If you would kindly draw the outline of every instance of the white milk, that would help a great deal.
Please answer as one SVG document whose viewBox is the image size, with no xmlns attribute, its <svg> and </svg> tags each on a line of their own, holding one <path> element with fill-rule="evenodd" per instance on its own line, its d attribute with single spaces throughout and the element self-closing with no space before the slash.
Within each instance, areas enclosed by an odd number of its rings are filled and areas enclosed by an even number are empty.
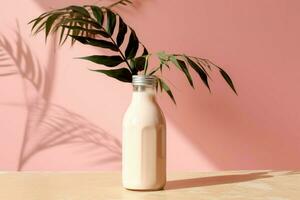
<svg viewBox="0 0 300 200">
<path fill-rule="evenodd" d="M 153 79 L 152 81 L 144 83 L 143 81 L 139 83 L 135 83 L 135 79 L 133 76 L 133 81 L 134 89 L 131 103 L 123 119 L 123 141 L 122 170 L 123 186 L 128 189 L 139 190 L 158 190 L 163 188 L 166 182 L 166 126 L 165 119 L 162 112 L 155 99 L 155 92 L 154 88 L 155 80 L 153 77 L 147 77 Z"/>
</svg>

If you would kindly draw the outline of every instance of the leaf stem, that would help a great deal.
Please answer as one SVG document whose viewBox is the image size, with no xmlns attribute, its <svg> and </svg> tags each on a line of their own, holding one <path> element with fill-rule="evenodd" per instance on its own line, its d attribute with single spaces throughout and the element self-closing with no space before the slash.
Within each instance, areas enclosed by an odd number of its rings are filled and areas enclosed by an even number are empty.
<svg viewBox="0 0 300 200">
<path fill-rule="evenodd" d="M 119 47 L 116 43 L 114 39 L 112 38 L 112 34 L 108 33 L 105 28 L 101 25 L 100 26 L 103 30 L 104 31 L 109 35 L 109 38 L 114 45 L 116 46 L 118 51 L 120 55 L 127 65 L 131 73 L 132 73 L 132 70 L 130 65 L 127 60 L 125 56 Z M 95 21 L 92 17 L 92 21 L 96 22 L 97 23 L 97 21 Z"/>
<path fill-rule="evenodd" d="M 120 55 L 124 60 L 128 67 L 131 72 L 132 72 L 131 66 L 130 65 L 127 60 L 125 56 L 114 40 L 111 36 L 111 34 L 109 37 L 111 41 L 112 41 L 114 45 L 118 47 L 118 51 L 120 54 Z"/>
</svg>

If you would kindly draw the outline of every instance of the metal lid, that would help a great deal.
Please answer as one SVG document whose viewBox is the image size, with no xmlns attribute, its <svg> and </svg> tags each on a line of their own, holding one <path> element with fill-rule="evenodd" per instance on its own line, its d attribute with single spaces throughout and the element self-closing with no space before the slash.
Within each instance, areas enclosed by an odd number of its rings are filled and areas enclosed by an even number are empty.
<svg viewBox="0 0 300 200">
<path fill-rule="evenodd" d="M 155 76 L 143 75 L 133 75 L 132 78 L 132 84 L 135 85 L 151 86 L 155 86 L 156 82 L 156 80 L 157 80 Z"/>
</svg>

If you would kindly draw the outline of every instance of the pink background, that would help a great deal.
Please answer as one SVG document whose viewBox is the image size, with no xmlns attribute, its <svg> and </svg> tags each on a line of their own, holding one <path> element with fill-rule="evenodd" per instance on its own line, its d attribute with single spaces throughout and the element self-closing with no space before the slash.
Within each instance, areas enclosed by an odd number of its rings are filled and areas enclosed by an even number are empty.
<svg viewBox="0 0 300 200">
<path fill-rule="evenodd" d="M 168 125 L 168 170 L 217 170 L 240 169 L 300 169 L 300 106 L 299 82 L 300 76 L 300 25 L 300 2 L 296 0 L 196 0 L 181 1 L 145 0 L 136 2 L 134 7 L 122 8 L 118 10 L 136 31 L 139 37 L 151 51 L 165 50 L 170 52 L 201 56 L 209 58 L 227 70 L 235 82 L 239 96 L 235 96 L 216 73 L 214 77 L 211 94 L 204 88 L 200 80 L 196 80 L 196 90 L 190 89 L 184 77 L 175 70 L 165 74 L 175 86 L 174 90 L 178 103 L 177 107 L 173 105 L 166 95 L 159 95 L 158 100 L 166 116 Z M 30 28 L 26 23 L 46 10 L 76 3 L 94 3 L 99 1 L 51 0 L 10 0 L 0 7 L 1 38 L 6 38 L 11 44 L 10 52 L 16 59 L 9 68 L 0 67 L 0 74 L 18 70 L 31 69 L 23 75 L 19 73 L 11 76 L 0 76 L 0 170 L 115 170 L 121 168 L 120 159 L 121 126 L 122 116 L 131 100 L 131 86 L 117 82 L 100 74 L 91 72 L 86 68 L 93 67 L 92 63 L 72 58 L 98 53 L 99 50 L 81 45 L 56 47 L 54 40 L 49 40 L 46 46 L 42 34 L 35 37 L 30 36 Z M 30 81 L 34 83 L 39 77 L 43 81 L 38 91 Z M 40 74 L 31 74 L 37 69 L 41 69 Z"/>
</svg>

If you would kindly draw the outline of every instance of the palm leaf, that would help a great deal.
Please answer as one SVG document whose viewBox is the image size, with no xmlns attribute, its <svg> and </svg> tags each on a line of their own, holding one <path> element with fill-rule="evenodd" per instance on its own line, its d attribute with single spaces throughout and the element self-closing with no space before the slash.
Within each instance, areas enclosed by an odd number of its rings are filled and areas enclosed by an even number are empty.
<svg viewBox="0 0 300 200">
<path fill-rule="evenodd" d="M 209 90 L 210 92 L 210 89 L 208 81 L 207 75 L 203 69 L 195 63 L 192 59 L 187 56 L 184 57 L 187 59 L 187 60 L 189 64 L 197 73 L 205 85 Z"/>
<path fill-rule="evenodd" d="M 97 64 L 99 64 L 104 65 L 108 67 L 114 67 L 122 63 L 123 62 L 124 62 L 123 58 L 120 56 L 108 56 L 92 55 L 94 56 L 81 57 L 80 59 L 88 60 Z"/>
<path fill-rule="evenodd" d="M 219 70 L 222 76 L 230 87 L 235 93 L 236 94 L 237 94 L 236 90 L 234 86 L 233 82 L 230 77 L 227 73 L 226 71 L 219 67 Z"/>
<path fill-rule="evenodd" d="M 107 15 L 107 22 L 106 31 L 111 35 L 113 34 L 116 24 L 116 14 L 112 12 L 112 11 L 108 9 L 106 13 Z"/>
<path fill-rule="evenodd" d="M 106 32 L 103 31 L 90 28 L 86 28 L 81 26 L 63 25 L 62 24 L 62 28 L 73 30 L 77 30 L 82 31 L 88 34 L 97 34 L 106 38 L 110 37 L 109 36 Z M 88 24 L 85 24 L 85 26 L 88 26 Z"/>
<path fill-rule="evenodd" d="M 72 44 L 77 41 L 83 44 L 111 50 L 118 53 L 118 55 L 110 56 L 95 55 L 81 58 L 109 67 L 114 67 L 122 63 L 127 63 L 127 71 L 125 68 L 109 70 L 99 70 L 97 71 L 122 81 L 129 82 L 132 75 L 135 75 L 144 70 L 144 74 L 147 74 L 149 53 L 145 46 L 139 40 L 135 32 L 131 27 L 127 25 L 121 17 L 110 9 L 115 6 L 131 3 L 129 0 L 119 0 L 108 7 L 90 6 L 70 6 L 65 8 L 59 9 L 44 13 L 37 18 L 31 21 L 33 33 L 38 33 L 45 30 L 46 36 L 46 40 L 50 33 L 54 33 L 60 31 L 60 43 L 64 43 L 68 37 L 72 40 Z M 233 83 L 228 74 L 222 69 L 212 63 L 208 60 L 179 54 L 167 54 L 164 52 L 159 52 L 157 55 L 160 61 L 159 66 L 148 74 L 155 75 L 160 69 L 161 73 L 164 67 L 170 68 L 169 64 L 171 63 L 177 67 L 186 77 L 190 85 L 194 87 L 193 79 L 189 71 L 190 66 L 197 73 L 207 88 L 210 90 L 208 80 L 209 74 L 206 68 L 211 70 L 211 66 L 218 67 L 222 76 L 230 87 L 236 93 Z M 158 86 L 169 95 L 171 99 L 175 102 L 173 94 L 167 84 L 161 79 Z M 126 35 L 130 35 L 128 41 L 125 41 Z M 143 52 L 141 56 L 139 52 Z"/>
<path fill-rule="evenodd" d="M 129 42 L 127 47 L 125 51 L 125 55 L 127 59 L 129 59 L 134 58 L 137 52 L 139 46 L 139 42 L 137 37 L 135 31 L 131 29 L 131 33 L 129 38 Z"/>
<path fill-rule="evenodd" d="M 56 13 L 52 15 L 46 20 L 45 26 L 46 30 L 45 29 L 46 37 L 47 38 L 52 28 L 53 23 L 54 25 L 55 20 L 59 18 L 61 15 L 61 13 Z"/>
<path fill-rule="evenodd" d="M 86 7 L 79 6 L 75 6 L 74 5 L 67 7 L 66 10 L 72 10 L 72 11 L 88 18 L 89 16 L 90 18 L 90 16 L 89 12 L 84 8 Z"/>
<path fill-rule="evenodd" d="M 144 69 L 145 63 L 145 59 L 143 58 L 135 59 L 142 55 L 137 54 L 139 47 L 143 47 L 143 56 L 146 56 L 148 53 L 147 49 L 141 44 L 134 30 L 127 25 L 120 16 L 115 13 L 108 8 L 95 6 L 71 6 L 64 8 L 55 10 L 41 15 L 30 22 L 33 23 L 33 32 L 37 33 L 45 29 L 46 33 L 46 40 L 50 33 L 54 33 L 60 30 L 60 43 L 63 44 L 67 38 L 71 37 L 72 44 L 76 41 L 86 45 L 96 46 L 96 47 L 109 49 L 113 51 L 118 52 L 120 56 L 127 65 L 132 74 L 136 74 Z M 125 44 L 124 40 L 129 29 L 130 31 L 129 41 Z M 133 59 L 137 62 L 133 67 L 127 62 L 128 60 Z M 105 24 L 104 22 L 104 14 L 107 19 Z M 120 1 L 121 4 L 130 1 Z M 116 30 L 117 34 L 113 34 Z M 125 47 L 121 49 L 121 45 Z M 65 34 L 65 38 L 63 38 Z M 118 27 L 117 25 L 118 20 Z"/>
<path fill-rule="evenodd" d="M 123 82 L 132 82 L 132 75 L 130 71 L 128 69 L 124 68 L 119 68 L 121 69 L 105 70 L 90 70 L 93 71 L 97 72 L 102 73 L 108 76 L 116 79 Z"/>
<path fill-rule="evenodd" d="M 117 45 L 120 47 L 121 46 L 123 42 L 128 29 L 126 24 L 124 22 L 120 16 L 119 17 L 119 31 L 117 37 L 117 41 L 116 39 Z"/>
<path fill-rule="evenodd" d="M 81 42 L 82 44 L 86 44 L 98 47 L 105 48 L 115 51 L 119 51 L 118 50 L 117 46 L 113 43 L 105 40 L 95 39 L 83 36 L 70 35 L 70 37 L 71 37 L 77 41 Z"/>
<path fill-rule="evenodd" d="M 96 6 L 91 6 L 92 11 L 94 16 L 96 19 L 99 25 L 100 23 L 102 26 L 104 18 L 103 13 L 101 9 L 102 8 L 100 8 Z"/>
<path fill-rule="evenodd" d="M 169 87 L 162 79 L 158 78 L 159 84 L 160 82 L 161 87 L 168 95 L 172 100 L 175 105 L 176 103 L 176 102 L 173 94 Z"/>
<path fill-rule="evenodd" d="M 194 87 L 192 78 L 186 65 L 184 61 L 181 60 L 176 58 L 176 57 L 172 55 L 171 57 L 170 55 L 170 61 L 178 68 L 182 71 L 183 71 L 189 82 L 192 87 Z"/>
</svg>

